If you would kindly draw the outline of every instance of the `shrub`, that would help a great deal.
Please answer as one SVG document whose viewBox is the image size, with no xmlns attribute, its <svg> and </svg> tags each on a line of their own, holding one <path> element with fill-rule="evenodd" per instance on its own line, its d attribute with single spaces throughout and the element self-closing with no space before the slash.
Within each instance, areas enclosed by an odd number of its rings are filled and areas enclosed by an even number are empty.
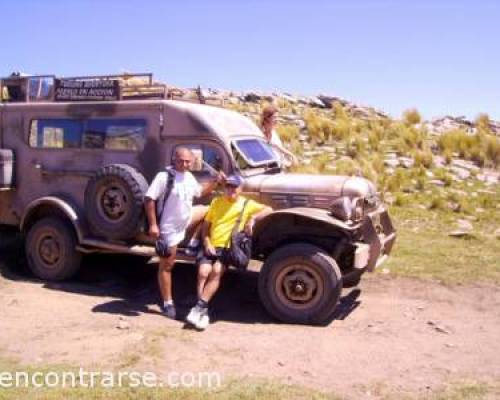
<svg viewBox="0 0 500 400">
<path fill-rule="evenodd" d="M 431 151 L 429 150 L 415 150 L 412 155 L 415 161 L 415 166 L 419 167 L 420 166 L 425 168 L 429 168 L 432 166 L 433 160 L 433 156 Z"/>
<path fill-rule="evenodd" d="M 406 110 L 403 114 L 403 122 L 408 126 L 412 126 L 420 123 L 422 119 L 420 113 L 415 109 L 409 109 L 411 110 Z"/>
<path fill-rule="evenodd" d="M 328 154 L 321 154 L 313 159 L 312 161 L 312 165 L 316 168 L 318 172 L 322 173 L 325 172 L 326 168 L 331 162 L 331 160 Z"/>
<path fill-rule="evenodd" d="M 371 149 L 375 151 L 378 151 L 380 147 L 380 138 L 376 131 L 370 131 L 368 135 L 368 143 Z"/>
<path fill-rule="evenodd" d="M 288 124 L 286 125 L 281 125 L 276 128 L 277 131 L 280 137 L 283 141 L 291 141 L 299 137 L 299 129 L 296 125 L 292 125 Z"/>
<path fill-rule="evenodd" d="M 491 133 L 490 126 L 490 119 L 487 113 L 482 113 L 480 114 L 479 114 L 475 121 L 475 124 L 478 131 L 481 132 L 490 134 Z"/>
<path fill-rule="evenodd" d="M 342 120 L 336 120 L 333 125 L 333 130 L 332 134 L 333 138 L 338 139 L 344 139 L 350 136 L 351 134 L 351 125 L 349 120 L 344 120 L 340 119 Z"/>
<path fill-rule="evenodd" d="M 304 120 L 306 124 L 306 128 L 312 141 L 316 143 L 319 142 L 323 142 L 324 138 L 323 133 L 321 127 L 321 122 L 317 114 L 309 110 L 304 116 Z"/>
<path fill-rule="evenodd" d="M 497 199 L 494 195 L 482 193 L 478 195 L 477 201 L 479 206 L 486 209 L 490 208 L 491 209 L 495 209 L 498 203 Z"/>
<path fill-rule="evenodd" d="M 401 193 L 397 193 L 395 196 L 393 205 L 400 207 L 407 205 L 409 202 L 409 198 L 408 196 Z"/>
<path fill-rule="evenodd" d="M 397 192 L 408 191 L 411 186 L 410 175 L 401 168 L 396 168 L 394 174 L 388 177 L 386 181 L 386 185 L 385 190 L 396 193 Z"/>
<path fill-rule="evenodd" d="M 359 172 L 359 168 L 358 167 L 354 161 L 349 159 L 343 159 L 335 162 L 335 172 L 340 175 L 346 175 L 350 176 L 355 175 Z"/>
<path fill-rule="evenodd" d="M 498 138 L 492 135 L 488 135 L 484 141 L 484 146 L 485 156 L 486 160 L 490 161 L 495 168 L 500 165 L 500 142 Z"/>
<path fill-rule="evenodd" d="M 354 158 L 359 158 L 363 156 L 365 154 L 366 144 L 362 137 L 358 135 L 354 138 L 348 139 L 345 142 L 346 154 L 350 157 L 356 159 Z"/>
<path fill-rule="evenodd" d="M 500 144 L 499 139 L 495 136 L 479 131 L 475 134 L 469 134 L 464 131 L 459 129 L 455 129 L 442 134 L 439 138 L 437 144 L 441 151 L 446 155 L 457 153 L 461 157 L 473 161 L 482 166 L 488 164 L 497 167 L 500 163 Z"/>
<path fill-rule="evenodd" d="M 350 118 L 347 113 L 343 106 L 340 102 L 337 101 L 332 104 L 332 108 L 333 114 L 336 120 L 340 120 L 341 119 L 345 120 Z"/>
<path fill-rule="evenodd" d="M 445 201 L 442 197 L 437 194 L 432 197 L 429 205 L 428 208 L 432 210 L 445 210 L 447 206 L 446 202 Z"/>
<path fill-rule="evenodd" d="M 443 168 L 438 168 L 434 170 L 434 175 L 436 179 L 441 180 L 444 184 L 446 186 L 451 186 L 453 179 L 451 175 Z"/>
<path fill-rule="evenodd" d="M 297 138 L 293 138 L 293 139 L 288 142 L 290 143 L 287 143 L 287 147 L 289 148 L 291 152 L 297 156 L 302 156 L 304 149 L 304 148 L 302 144 Z"/>
<path fill-rule="evenodd" d="M 366 178 L 373 182 L 377 182 L 377 173 L 374 169 L 371 161 L 367 160 L 360 160 L 359 164 L 360 164 L 361 175 Z"/>
<path fill-rule="evenodd" d="M 417 148 L 422 150 L 424 147 L 424 143 L 426 136 L 426 132 L 422 129 L 418 129 L 412 126 L 407 126 L 403 124 L 399 123 L 394 123 L 390 130 L 390 135 L 393 140 L 393 144 L 396 150 L 400 154 L 405 154 Z"/>
<path fill-rule="evenodd" d="M 381 174 L 385 173 L 385 169 L 384 160 L 382 155 L 378 153 L 374 153 L 376 154 L 373 154 L 371 161 L 373 168 L 378 174 Z"/>
<path fill-rule="evenodd" d="M 291 109 L 291 105 L 289 101 L 283 98 L 279 97 L 276 102 L 276 106 L 280 109 L 284 110 L 288 110 L 287 111 Z"/>
</svg>

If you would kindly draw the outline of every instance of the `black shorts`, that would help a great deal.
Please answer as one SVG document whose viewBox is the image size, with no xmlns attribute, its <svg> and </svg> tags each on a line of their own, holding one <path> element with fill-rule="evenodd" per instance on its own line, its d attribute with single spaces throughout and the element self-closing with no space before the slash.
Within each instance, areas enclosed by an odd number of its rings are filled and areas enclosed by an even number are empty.
<svg viewBox="0 0 500 400">
<path fill-rule="evenodd" d="M 215 249 L 216 255 L 209 255 L 204 252 L 203 253 L 198 259 L 198 264 L 208 263 L 209 264 L 213 264 L 217 261 L 222 261 L 223 257 L 223 253 L 228 250 L 227 249 L 222 247 L 216 247 Z"/>
</svg>

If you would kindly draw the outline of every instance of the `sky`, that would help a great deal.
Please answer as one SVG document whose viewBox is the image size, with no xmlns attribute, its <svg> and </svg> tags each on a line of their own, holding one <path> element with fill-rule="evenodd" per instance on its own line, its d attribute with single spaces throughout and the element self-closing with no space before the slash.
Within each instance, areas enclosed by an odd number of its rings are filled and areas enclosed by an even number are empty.
<svg viewBox="0 0 500 400">
<path fill-rule="evenodd" d="M 474 119 L 479 113 L 487 113 L 493 119 L 500 120 L 500 0 L 399 0 L 278 1 L 250 0 L 182 0 L 120 0 L 0 0 L 0 24 L 1 50 L 0 75 L 5 76 L 14 71 L 65 76 L 130 72 L 153 72 L 158 79 L 179 87 L 208 87 L 235 90 L 277 91 L 306 95 L 327 94 L 383 110 L 398 118 L 405 109 L 416 108 L 426 118 L 448 114 Z"/>
</svg>

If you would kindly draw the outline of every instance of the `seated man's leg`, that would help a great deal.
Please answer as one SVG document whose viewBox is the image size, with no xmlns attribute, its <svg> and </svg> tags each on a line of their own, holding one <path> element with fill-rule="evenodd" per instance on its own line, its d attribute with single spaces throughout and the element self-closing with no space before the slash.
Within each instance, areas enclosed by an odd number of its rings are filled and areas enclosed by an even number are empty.
<svg viewBox="0 0 500 400">
<path fill-rule="evenodd" d="M 209 273 L 207 281 L 204 287 L 200 298 L 207 303 L 210 301 L 218 289 L 219 288 L 221 279 L 224 272 L 225 268 L 221 262 L 218 260 L 213 263 L 211 272 Z"/>
<path fill-rule="evenodd" d="M 213 265 L 203 288 L 201 296 L 195 308 L 194 314 L 195 318 L 188 319 L 188 321 L 194 324 L 198 329 L 203 330 L 207 328 L 210 322 L 208 307 L 208 303 L 216 292 L 220 285 L 221 278 L 224 271 L 224 267 L 218 259 Z"/>
<path fill-rule="evenodd" d="M 200 242 L 200 233 L 203 221 L 208 209 L 208 206 L 198 205 L 193 207 L 191 218 L 190 222 L 186 231 L 186 239 L 189 239 L 187 245 L 188 248 L 197 248 Z"/>
<path fill-rule="evenodd" d="M 223 265 L 219 260 L 213 261 L 205 259 L 201 261 L 198 274 L 198 302 L 191 310 L 186 319 L 198 329 L 203 330 L 209 325 L 208 303 L 218 289 L 224 269 Z"/>
<path fill-rule="evenodd" d="M 175 318 L 175 308 L 173 307 L 172 288 L 172 272 L 175 262 L 177 246 L 173 246 L 169 248 L 170 256 L 166 257 L 160 257 L 159 267 L 158 272 L 158 280 L 160 291 L 161 296 L 163 301 L 163 306 L 166 314 L 171 318 Z"/>
<path fill-rule="evenodd" d="M 212 262 L 202 260 L 199 266 L 198 272 L 197 283 L 197 294 L 199 300 L 203 294 L 203 290 L 206 284 L 208 278 L 213 269 Z"/>
<path fill-rule="evenodd" d="M 192 238 L 198 238 L 199 234 L 199 229 L 200 231 L 202 221 L 203 221 L 208 210 L 208 206 L 201 205 L 193 206 L 191 218 L 187 229 L 188 233 L 194 232 L 189 236 Z"/>
</svg>

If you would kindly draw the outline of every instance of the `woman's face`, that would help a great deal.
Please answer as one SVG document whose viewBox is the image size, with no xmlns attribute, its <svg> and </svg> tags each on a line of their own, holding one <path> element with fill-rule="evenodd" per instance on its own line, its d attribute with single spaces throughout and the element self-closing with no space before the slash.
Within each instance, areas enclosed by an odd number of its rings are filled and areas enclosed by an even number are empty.
<svg viewBox="0 0 500 400">
<path fill-rule="evenodd" d="M 274 114 L 264 119 L 264 124 L 263 122 L 264 129 L 269 130 L 270 130 L 274 127 L 276 120 L 276 115 Z"/>
</svg>

